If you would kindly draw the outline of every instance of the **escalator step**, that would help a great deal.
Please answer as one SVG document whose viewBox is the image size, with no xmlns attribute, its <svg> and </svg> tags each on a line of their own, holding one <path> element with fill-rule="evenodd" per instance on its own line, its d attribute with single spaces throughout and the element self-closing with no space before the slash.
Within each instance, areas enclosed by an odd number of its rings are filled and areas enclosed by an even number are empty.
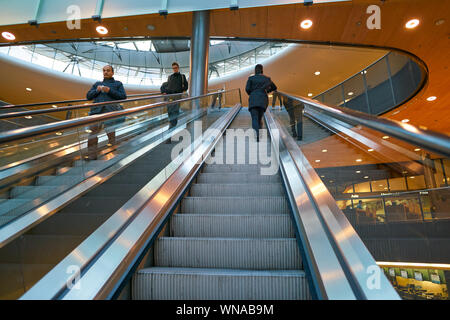
<svg viewBox="0 0 450 320">
<path fill-rule="evenodd" d="M 190 213 L 222 213 L 226 214 L 241 213 L 251 214 L 268 213 L 283 213 L 288 214 L 290 211 L 289 204 L 286 198 L 282 197 L 269 197 L 264 197 L 187 197 L 182 200 L 181 212 Z"/>
<path fill-rule="evenodd" d="M 295 238 L 295 234 L 292 222 L 290 216 L 285 214 L 271 214 L 249 215 L 237 214 L 233 215 L 213 214 L 188 214 L 184 213 L 174 215 L 171 220 L 171 235 L 175 237 L 218 237 L 222 238 L 226 237 L 235 238 Z"/>
<path fill-rule="evenodd" d="M 228 173 L 225 175 L 222 173 L 202 173 L 198 178 L 198 183 L 214 183 L 218 184 L 223 183 L 221 184 L 228 183 L 280 183 L 281 179 L 278 174 L 274 175 L 258 175 L 251 173 Z"/>
<path fill-rule="evenodd" d="M 132 298 L 138 300 L 259 300 L 304 300 L 311 299 L 306 278 L 305 272 L 300 270 L 281 270 L 267 271 L 245 270 L 219 269 L 181 268 L 172 268 L 154 267 L 139 270 L 134 276 L 132 287 Z"/>
<path fill-rule="evenodd" d="M 284 192 L 282 184 L 277 183 L 263 184 L 259 184 L 253 183 L 255 184 L 194 184 L 190 190 L 191 196 L 195 197 L 210 196 L 217 196 L 215 197 L 224 196 L 228 197 L 231 196 L 240 196 L 244 195 L 249 196 L 283 196 Z"/>
<path fill-rule="evenodd" d="M 155 261 L 155 266 L 174 267 L 213 268 L 252 269 L 265 270 L 302 269 L 302 263 L 300 253 L 295 239 L 277 238 L 270 239 L 232 238 L 198 238 L 176 237 L 159 237 L 155 243 L 155 253 L 154 257 Z"/>
</svg>

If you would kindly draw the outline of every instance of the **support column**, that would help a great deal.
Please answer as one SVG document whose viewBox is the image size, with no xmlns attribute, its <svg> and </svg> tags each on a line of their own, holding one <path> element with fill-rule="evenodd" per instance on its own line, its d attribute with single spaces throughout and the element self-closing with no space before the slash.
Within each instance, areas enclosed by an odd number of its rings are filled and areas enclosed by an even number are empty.
<svg viewBox="0 0 450 320">
<path fill-rule="evenodd" d="M 196 96 L 206 94 L 208 86 L 208 71 L 209 49 L 209 26 L 210 18 L 209 11 L 193 11 L 192 34 L 190 46 L 190 65 L 189 88 L 190 96 Z"/>
</svg>

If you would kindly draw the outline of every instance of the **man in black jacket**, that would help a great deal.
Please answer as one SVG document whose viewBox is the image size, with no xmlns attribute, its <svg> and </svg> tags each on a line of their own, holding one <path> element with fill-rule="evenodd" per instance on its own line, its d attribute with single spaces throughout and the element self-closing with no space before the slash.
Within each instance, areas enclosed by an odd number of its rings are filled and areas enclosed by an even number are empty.
<svg viewBox="0 0 450 320">
<path fill-rule="evenodd" d="M 127 98 L 123 85 L 120 81 L 116 81 L 113 77 L 114 73 L 114 68 L 110 65 L 103 66 L 103 74 L 104 78 L 103 81 L 97 81 L 86 94 L 87 100 L 93 100 L 94 103 L 119 100 L 123 100 Z M 121 122 L 124 118 L 121 119 L 115 119 L 109 120 L 102 123 L 95 123 L 89 127 L 90 133 L 88 139 L 88 160 L 95 160 L 97 157 L 97 151 L 98 139 L 97 135 L 104 125 L 109 141 L 109 145 L 115 145 L 115 126 Z M 88 115 L 100 114 L 115 111 L 122 110 L 123 108 L 120 104 L 115 103 L 106 105 L 92 107 Z"/>
<path fill-rule="evenodd" d="M 293 138 L 294 136 L 298 140 L 302 140 L 303 129 L 302 120 L 302 114 L 304 107 L 303 103 L 290 98 L 284 97 L 283 99 L 283 103 L 289 116 L 290 122 L 290 126 Z"/>
<path fill-rule="evenodd" d="M 268 98 L 267 93 L 277 90 L 276 85 L 271 81 L 270 77 L 263 75 L 263 67 L 260 63 L 255 66 L 255 75 L 249 77 L 246 86 L 246 91 L 249 96 L 249 103 L 248 107 L 251 114 L 252 120 L 252 127 L 256 133 L 257 140 L 259 143 L 259 131 L 262 126 L 262 118 L 267 108 L 268 104 Z"/>
<path fill-rule="evenodd" d="M 188 83 L 184 74 L 179 73 L 179 66 L 177 62 L 172 62 L 172 68 L 174 73 L 168 77 L 167 85 L 161 87 L 161 92 L 168 94 L 174 94 L 179 93 L 179 96 L 174 96 L 169 98 L 169 101 L 177 100 L 181 98 L 183 92 L 188 90 Z M 180 109 L 179 103 L 175 103 L 168 106 L 167 108 L 169 120 L 169 129 L 174 128 L 177 124 L 179 112 L 179 107 Z"/>
</svg>

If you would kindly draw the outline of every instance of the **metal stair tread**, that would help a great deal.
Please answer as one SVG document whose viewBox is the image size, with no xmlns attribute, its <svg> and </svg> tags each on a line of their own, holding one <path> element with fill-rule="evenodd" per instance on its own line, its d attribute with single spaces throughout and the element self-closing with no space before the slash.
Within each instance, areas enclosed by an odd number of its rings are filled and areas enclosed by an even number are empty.
<svg viewBox="0 0 450 320">
<path fill-rule="evenodd" d="M 274 276 L 272 275 L 281 276 L 294 276 L 305 277 L 306 275 L 304 270 L 294 269 L 272 269 L 268 270 L 252 269 L 241 269 L 219 268 L 200 268 L 178 267 L 165 267 L 155 266 L 138 270 L 137 273 L 150 273 L 173 274 L 189 274 L 212 275 L 220 275 L 243 276 Z"/>
</svg>

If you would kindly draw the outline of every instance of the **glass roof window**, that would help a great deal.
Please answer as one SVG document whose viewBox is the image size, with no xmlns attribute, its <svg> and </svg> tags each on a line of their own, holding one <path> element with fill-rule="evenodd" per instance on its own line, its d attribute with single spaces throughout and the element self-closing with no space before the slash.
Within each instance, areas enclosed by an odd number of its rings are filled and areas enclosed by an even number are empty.
<svg viewBox="0 0 450 320">
<path fill-rule="evenodd" d="M 189 40 L 172 40 L 144 40 L 92 42 L 38 44 L 6 47 L 0 47 L 0 52 L 16 58 L 60 72 L 71 74 L 90 79 L 97 79 L 102 78 L 102 66 L 109 64 L 113 66 L 115 71 L 115 78 L 125 84 L 148 85 L 160 86 L 172 72 L 171 63 L 175 61 L 179 62 L 181 72 L 189 76 Z M 253 42 L 218 40 L 210 40 L 209 67 L 209 78 L 217 78 L 234 73 L 244 68 L 260 63 L 289 46 L 287 43 Z"/>
</svg>

